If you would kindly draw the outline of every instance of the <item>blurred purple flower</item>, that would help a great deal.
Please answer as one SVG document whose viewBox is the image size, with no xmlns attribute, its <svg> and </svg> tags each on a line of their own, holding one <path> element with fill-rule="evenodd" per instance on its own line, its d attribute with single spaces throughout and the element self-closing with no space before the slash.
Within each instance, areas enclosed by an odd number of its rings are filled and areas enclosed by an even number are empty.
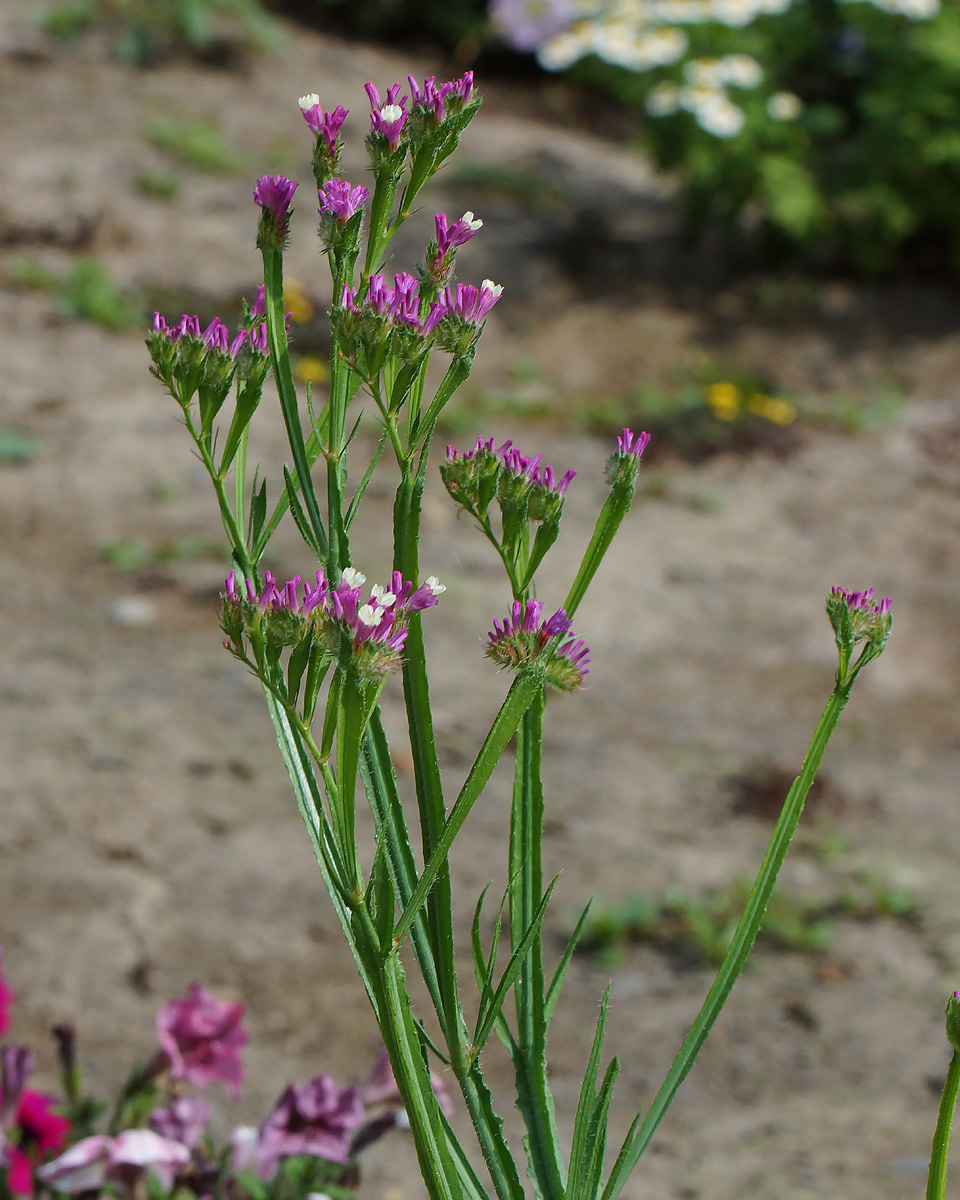
<svg viewBox="0 0 960 1200">
<path fill-rule="evenodd" d="M 176 1098 L 165 1108 L 161 1107 L 155 1108 L 150 1114 L 149 1125 L 164 1138 L 180 1143 L 191 1149 L 199 1142 L 212 1112 L 212 1106 L 201 1097 L 189 1095 Z"/>
<path fill-rule="evenodd" d="M 300 1088 L 290 1085 L 284 1090 L 273 1111 L 260 1128 L 256 1156 L 258 1172 L 263 1179 L 271 1176 L 279 1159 L 295 1155 L 307 1154 L 344 1166 L 350 1159 L 350 1133 L 364 1123 L 364 1108 L 359 1090 L 355 1087 L 339 1088 L 330 1075 L 320 1074 Z"/>
<path fill-rule="evenodd" d="M 58 1103 L 55 1098 L 42 1093 L 23 1088 L 23 1083 L 32 1063 L 29 1051 L 20 1051 L 17 1062 L 7 1071 L 8 1085 L 21 1089 L 11 1116 L 6 1116 L 7 1126 L 16 1131 L 16 1145 L 7 1147 L 8 1168 L 7 1186 L 14 1196 L 32 1196 L 35 1191 L 33 1176 L 35 1162 L 46 1154 L 59 1150 L 65 1140 L 70 1127 L 68 1119 L 52 1111 Z M 0 1098 L 0 1106 L 7 1111 L 8 1107 Z"/>
<path fill-rule="evenodd" d="M 508 45 L 517 51 L 530 52 L 538 49 L 551 38 L 567 29 L 577 16 L 572 0 L 491 0 L 489 11 L 491 18 Z"/>
<path fill-rule="evenodd" d="M 2 970 L 0 970 L 0 1035 L 4 1034 L 9 1026 L 10 1020 L 10 1011 L 15 998 L 15 994 L 5 980 Z M 2 964 L 3 950 L 0 946 L 0 964 Z"/>
<path fill-rule="evenodd" d="M 161 1008 L 156 1017 L 157 1034 L 162 1048 L 170 1059 L 172 1078 L 185 1079 L 199 1087 L 205 1087 L 215 1080 L 224 1083 L 233 1098 L 238 1098 L 243 1078 L 243 1068 L 240 1056 L 248 1037 L 242 1025 L 244 1011 L 242 1003 L 231 1004 L 219 1001 L 198 983 L 194 981 L 183 999 L 171 1001 Z"/>
<path fill-rule="evenodd" d="M 54 1190 L 74 1195 L 101 1188 L 108 1181 L 120 1183 L 131 1196 L 139 1182 L 148 1170 L 158 1178 L 164 1188 L 169 1189 L 178 1170 L 190 1161 L 190 1152 L 186 1146 L 146 1129 L 130 1129 L 113 1138 L 103 1135 L 95 1135 L 80 1141 L 55 1160 L 37 1170 L 38 1179 Z"/>
</svg>

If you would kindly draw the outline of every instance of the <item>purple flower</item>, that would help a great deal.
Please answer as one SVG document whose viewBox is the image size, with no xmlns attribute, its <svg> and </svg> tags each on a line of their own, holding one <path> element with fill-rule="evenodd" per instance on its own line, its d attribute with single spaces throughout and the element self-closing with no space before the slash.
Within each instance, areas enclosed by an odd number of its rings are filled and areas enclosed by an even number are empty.
<svg viewBox="0 0 960 1200">
<path fill-rule="evenodd" d="M 7 1128 L 12 1123 L 23 1093 L 27 1078 L 34 1068 L 35 1056 L 30 1048 L 7 1045 L 0 1050 L 0 1127 Z"/>
<path fill-rule="evenodd" d="M 455 290 L 449 286 L 443 288 L 423 322 L 424 332 L 431 332 L 445 318 L 455 317 L 468 324 L 479 325 L 498 301 L 504 289 L 487 278 L 482 283 L 479 289 L 472 285 L 457 284 Z"/>
<path fill-rule="evenodd" d="M 240 1056 L 248 1036 L 242 1027 L 243 1005 L 219 1001 L 198 983 L 193 982 L 184 998 L 168 1002 L 158 1012 L 156 1022 L 158 1037 L 162 1048 L 170 1060 L 172 1078 L 185 1079 L 199 1087 L 204 1087 L 215 1081 L 222 1082 L 235 1100 L 239 1095 L 244 1073 Z"/>
<path fill-rule="evenodd" d="M 155 1108 L 150 1114 L 149 1125 L 162 1137 L 181 1144 L 191 1149 L 200 1141 L 207 1123 L 212 1113 L 212 1106 L 200 1096 L 187 1095 L 175 1098 L 168 1106 Z"/>
<path fill-rule="evenodd" d="M 853 612 L 857 612 L 869 616 L 888 616 L 892 603 L 892 599 L 888 597 L 882 599 L 878 602 L 874 602 L 875 589 L 871 588 L 863 592 L 850 590 L 835 585 L 831 590 L 831 596 L 840 600 Z"/>
<path fill-rule="evenodd" d="M 398 149 L 402 132 L 408 116 L 405 108 L 407 96 L 398 99 L 401 86 L 399 82 L 388 89 L 385 103 L 382 103 L 378 91 L 372 82 L 368 82 L 364 85 L 371 104 L 371 135 L 386 138 L 391 153 Z"/>
<path fill-rule="evenodd" d="M 446 214 L 436 214 L 435 218 L 436 234 L 438 253 L 441 258 L 446 255 L 448 251 L 464 244 L 476 235 L 483 224 L 483 220 L 475 218 L 472 211 L 466 211 L 459 220 L 449 226 Z"/>
<path fill-rule="evenodd" d="M 417 588 L 394 571 L 390 588 L 376 585 L 364 596 L 365 575 L 352 568 L 345 568 L 336 588 L 331 588 L 320 570 L 316 571 L 316 585 L 305 586 L 298 575 L 280 586 L 269 571 L 264 572 L 265 583 L 259 595 L 251 579 L 245 579 L 242 594 L 234 571 L 225 579 L 222 624 L 233 642 L 237 636 L 237 613 L 244 611 L 260 614 L 285 613 L 311 619 L 316 637 L 339 645 L 340 631 L 345 628 L 353 635 L 355 652 L 364 654 L 363 663 L 369 670 L 380 673 L 399 665 L 399 657 L 409 629 L 403 622 L 408 614 L 435 605 L 445 588 L 433 575 Z M 308 630 L 305 625 L 297 637 Z"/>
<path fill-rule="evenodd" d="M 338 135 L 349 111 L 339 105 L 331 112 L 324 112 L 317 94 L 311 94 L 299 98 L 299 106 L 307 126 L 319 137 L 323 138 L 328 155 L 332 158 L 336 152 Z"/>
<path fill-rule="evenodd" d="M 10 1020 L 10 1011 L 15 998 L 15 994 L 5 980 L 2 970 L 0 970 L 0 1035 L 4 1034 L 9 1026 Z M 0 946 L 0 964 L 2 964 L 3 951 Z"/>
<path fill-rule="evenodd" d="M 635 435 L 630 429 L 625 427 L 616 439 L 617 451 L 622 455 L 631 455 L 639 460 L 650 440 L 651 435 L 645 431 Z"/>
<path fill-rule="evenodd" d="M 301 1088 L 290 1085 L 284 1090 L 273 1111 L 260 1128 L 256 1157 L 258 1172 L 262 1178 L 270 1178 L 280 1158 L 304 1154 L 310 1155 L 344 1166 L 350 1158 L 350 1134 L 364 1122 L 364 1108 L 358 1089 L 354 1087 L 340 1089 L 329 1075 L 320 1074 Z"/>
<path fill-rule="evenodd" d="M 552 638 L 556 638 L 553 655 L 547 660 L 546 675 L 547 681 L 559 690 L 572 691 L 579 689 L 588 671 L 589 651 L 583 640 L 578 638 L 571 628 L 571 622 L 562 608 L 541 622 L 543 603 L 535 598 L 524 601 L 514 601 L 509 616 L 502 621 L 494 621 L 494 628 L 488 634 L 486 655 L 502 667 L 522 667 L 545 652 Z"/>
<path fill-rule="evenodd" d="M 577 472 L 571 469 L 566 472 L 560 480 L 556 479 L 553 468 L 547 464 L 541 468 L 542 455 L 538 454 L 532 458 L 523 455 L 515 447 L 507 447 L 502 454 L 503 465 L 506 471 L 525 480 L 531 485 L 559 496 L 564 495 L 570 483 L 576 476 Z"/>
<path fill-rule="evenodd" d="M 341 224 L 345 224 L 364 204 L 369 196 L 369 191 L 362 185 L 352 185 L 344 180 L 335 178 L 328 181 L 318 192 L 320 203 L 318 211 L 321 215 L 329 214 L 335 217 Z"/>
<path fill-rule="evenodd" d="M 281 239 L 287 235 L 289 208 L 298 184 L 284 176 L 262 176 L 257 182 L 253 195 L 255 203 L 275 220 Z"/>
<path fill-rule="evenodd" d="M 38 1169 L 36 1173 L 39 1179 L 53 1190 L 74 1195 L 102 1188 L 107 1181 L 118 1182 L 132 1196 L 147 1170 L 156 1175 L 165 1189 L 169 1190 L 177 1171 L 190 1161 L 190 1152 L 186 1146 L 145 1129 L 129 1129 L 114 1138 L 99 1134 L 81 1140 L 52 1162 Z"/>
<path fill-rule="evenodd" d="M 557 34 L 563 32 L 575 20 L 576 12 L 572 0 L 491 0 L 489 7 L 490 16 L 507 43 L 514 49 L 525 52 L 535 51 Z"/>
</svg>

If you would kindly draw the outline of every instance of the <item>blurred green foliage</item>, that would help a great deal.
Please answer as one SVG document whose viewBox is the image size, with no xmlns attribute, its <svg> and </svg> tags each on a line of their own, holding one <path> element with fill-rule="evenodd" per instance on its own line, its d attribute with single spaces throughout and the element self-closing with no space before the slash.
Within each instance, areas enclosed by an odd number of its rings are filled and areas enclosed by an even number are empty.
<svg viewBox="0 0 960 1200">
<path fill-rule="evenodd" d="M 185 51 L 201 55 L 215 54 L 231 44 L 252 52 L 277 51 L 282 44 L 278 27 L 256 0 L 66 0 L 48 9 L 41 19 L 46 32 L 60 41 L 71 42 L 90 29 L 101 28 L 107 31 L 118 59 L 137 65 L 147 65 L 164 57 Z"/>
<path fill-rule="evenodd" d="M 156 147 L 177 161 L 201 171 L 213 174 L 230 172 L 239 169 L 243 164 L 243 157 L 227 140 L 221 129 L 210 120 L 185 120 L 163 117 L 151 120 L 147 129 L 148 140 Z"/>
<path fill-rule="evenodd" d="M 784 14 L 760 16 L 748 27 L 735 29 L 715 23 L 683 26 L 690 43 L 687 59 L 713 59 L 732 53 L 749 55 L 763 67 L 764 86 L 736 89 L 735 100 L 747 119 L 736 136 L 717 137 L 700 127 L 692 113 L 681 108 L 669 115 L 649 116 L 645 108 L 655 87 L 686 82 L 682 62 L 638 73 L 589 56 L 570 69 L 568 79 L 613 94 L 637 114 L 643 144 L 663 170 L 674 172 L 682 184 L 687 220 L 696 229 L 711 221 L 760 234 L 761 243 L 774 254 L 797 250 L 815 264 L 850 266 L 869 276 L 902 267 L 960 271 L 960 10 L 955 0 L 947 0 L 937 15 L 919 22 L 880 10 L 870 3 L 796 0 Z M 802 102 L 796 119 L 774 119 L 768 107 L 770 96 L 780 88 Z"/>
<path fill-rule="evenodd" d="M 696 896 L 678 887 L 667 888 L 661 895 L 635 895 L 616 905 L 594 907 L 584 928 L 579 947 L 610 965 L 619 961 L 627 944 L 644 943 L 692 963 L 720 963 L 730 943 L 751 886 L 751 880 L 738 880 L 729 886 Z M 887 918 L 914 924 L 919 919 L 915 901 L 907 889 L 885 883 L 864 872 L 825 899 L 806 899 L 780 891 L 774 893 L 758 937 L 758 946 L 765 949 L 820 954 L 830 949 L 838 920 L 872 921 Z"/>
<path fill-rule="evenodd" d="M 83 256 L 75 258 L 65 276 L 52 272 L 27 255 L 19 254 L 10 257 L 4 264 L 4 271 L 11 282 L 21 287 L 53 293 L 57 298 L 57 311 L 61 316 L 89 321 L 109 330 L 120 330 L 143 325 L 145 309 L 140 299 L 119 287 L 113 280 L 106 265 L 97 257 Z"/>
</svg>

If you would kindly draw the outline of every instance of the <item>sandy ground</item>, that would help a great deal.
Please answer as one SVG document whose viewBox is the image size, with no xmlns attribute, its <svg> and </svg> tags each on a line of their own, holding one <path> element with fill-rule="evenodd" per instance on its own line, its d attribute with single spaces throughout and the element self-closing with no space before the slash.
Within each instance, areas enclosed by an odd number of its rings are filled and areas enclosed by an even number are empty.
<svg viewBox="0 0 960 1200">
<path fill-rule="evenodd" d="M 831 685 L 834 652 L 822 600 L 831 583 L 873 587 L 896 598 L 891 646 L 860 683 L 825 762 L 832 798 L 806 825 L 783 882 L 795 895 L 830 897 L 862 871 L 912 892 L 919 923 L 839 921 L 825 955 L 763 954 L 745 977 L 628 1191 L 629 1200 L 909 1200 L 920 1195 L 947 1053 L 940 1012 L 960 973 L 957 797 L 960 430 L 956 297 L 946 292 L 819 285 L 792 310 L 759 316 L 748 284 L 699 278 L 671 232 L 668 194 L 633 155 L 578 128 L 563 97 L 497 86 L 464 151 L 476 162 L 537 162 L 564 182 L 564 198 L 542 212 L 491 200 L 483 234 L 462 253 L 461 279 L 490 274 L 509 286 L 489 328 L 460 422 L 470 441 L 470 408 L 532 358 L 564 418 L 516 430 L 500 415 L 482 425 L 579 472 L 541 592 L 559 603 L 602 499 L 607 438 L 579 434 L 570 415 L 586 395 L 611 395 L 709 353 L 820 400 L 897 382 L 906 398 L 896 418 L 857 437 L 811 431 L 792 455 L 652 463 L 646 488 L 577 620 L 594 658 L 586 692 L 551 702 L 547 719 L 548 869 L 563 872 L 548 930 L 557 944 L 588 895 L 610 902 L 674 884 L 698 895 L 746 873 L 761 858 L 770 820 L 735 812 L 729 779 L 771 765 L 793 772 Z M 151 1045 L 154 1010 L 195 978 L 247 1004 L 249 1083 L 239 1105 L 221 1097 L 220 1125 L 259 1119 L 284 1084 L 326 1069 L 343 1081 L 362 1077 L 378 1043 L 293 805 L 256 686 L 221 649 L 215 609 L 223 564 L 200 556 L 118 572 L 101 553 L 112 542 L 219 537 L 213 502 L 169 401 L 147 373 L 142 336 L 59 319 L 52 297 L 5 282 L 0 289 L 0 425 L 36 435 L 39 450 L 28 462 L 0 466 L 3 662 L 0 680 L 0 942 L 19 1001 L 14 1037 L 41 1047 L 41 1081 L 52 1084 L 48 1026 L 75 1020 L 91 1084 L 108 1087 Z M 284 56 L 228 73 L 180 63 L 138 73 L 109 62 L 96 40 L 70 52 L 47 48 L 13 0 L 0 13 L 0 241 L 5 259 L 23 253 L 57 273 L 78 249 L 100 256 L 120 283 L 149 292 L 187 287 L 209 311 L 256 286 L 252 179 L 269 168 L 308 179 L 296 95 L 313 90 L 363 112 L 362 81 L 383 83 L 440 66 L 292 30 Z M 635 945 L 610 969 L 578 957 L 552 1035 L 552 1068 L 561 1125 L 568 1132 L 600 994 L 613 971 L 608 1048 L 623 1060 L 616 1130 L 650 1100 L 709 984 L 709 971 Z M 505 688 L 479 643 L 507 596 L 487 546 L 453 511 L 434 476 L 426 506 L 423 564 L 449 587 L 427 625 L 439 735 L 452 786 L 462 777 Z M 143 132 L 156 115 L 214 117 L 248 166 L 220 177 L 177 166 L 178 199 L 145 198 L 134 185 L 143 170 L 172 170 Z M 454 853 L 461 930 L 485 882 L 503 883 L 509 779 L 499 774 Z M 370 1154 L 364 1194 L 394 1200 L 421 1195 L 410 1144 L 397 1133 Z M 294 226 L 289 268 L 322 312 L 326 274 L 305 204 Z M 354 545 L 372 578 L 388 564 L 384 527 L 392 480 L 385 469 Z M 276 480 L 283 455 L 278 418 L 265 412 L 256 449 Z M 593 268 L 579 268 L 570 248 L 584 218 L 604 225 Z M 275 568 L 307 572 L 294 535 L 277 539 Z M 397 258 L 421 245 L 432 207 L 405 237 Z M 492 1052 L 489 1070 L 509 1110 L 508 1072 Z M 435 207 L 474 207 L 449 183 Z M 387 725 L 400 729 L 395 690 L 386 699 Z M 356 139 L 345 170 L 361 179 Z"/>
</svg>

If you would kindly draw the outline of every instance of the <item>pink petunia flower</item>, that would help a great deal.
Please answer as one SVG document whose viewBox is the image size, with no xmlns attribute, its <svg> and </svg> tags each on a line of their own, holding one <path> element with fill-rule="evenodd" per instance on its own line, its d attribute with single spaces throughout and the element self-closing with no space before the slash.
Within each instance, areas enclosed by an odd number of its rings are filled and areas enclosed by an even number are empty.
<svg viewBox="0 0 960 1200">
<path fill-rule="evenodd" d="M 171 1001 L 161 1008 L 156 1017 L 157 1032 L 161 1047 L 170 1059 L 172 1078 L 186 1080 L 201 1088 L 215 1081 L 222 1082 L 235 1100 L 239 1094 L 244 1076 L 241 1054 L 248 1037 L 242 1026 L 244 1011 L 242 1003 L 232 1004 L 220 1001 L 198 983 L 193 982 L 184 998 Z"/>
</svg>

